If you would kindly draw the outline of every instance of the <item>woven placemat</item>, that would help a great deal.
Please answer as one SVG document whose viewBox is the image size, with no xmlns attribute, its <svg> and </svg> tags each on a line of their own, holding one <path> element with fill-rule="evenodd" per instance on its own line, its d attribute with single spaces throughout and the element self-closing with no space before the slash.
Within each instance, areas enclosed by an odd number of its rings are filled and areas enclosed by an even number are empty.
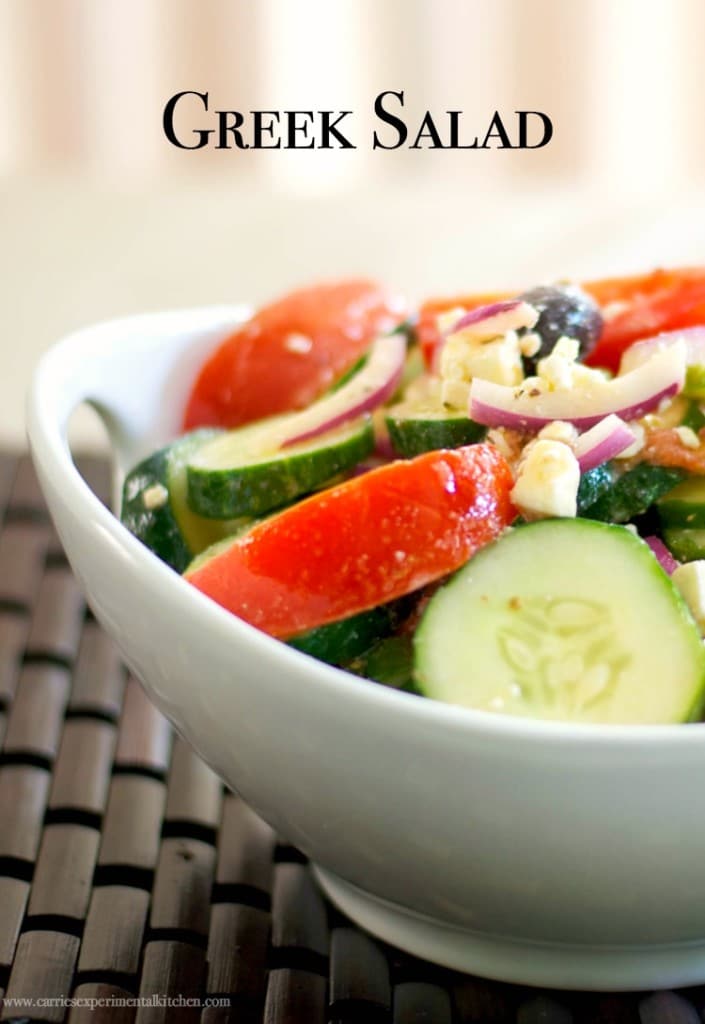
<svg viewBox="0 0 705 1024">
<path fill-rule="evenodd" d="M 374 1024 L 500 1024 L 569 1024 L 573 1022 L 696 1024 L 705 1014 L 705 989 L 622 995 L 546 992 L 485 981 L 433 967 L 374 941 L 327 905 L 314 884 L 305 857 L 279 837 L 207 768 L 152 705 L 136 680 L 127 675 L 113 646 L 89 613 L 49 521 L 29 459 L 0 453 L 0 992 L 0 1021 L 85 1022 L 170 1022 L 300 1024 L 339 1022 Z M 77 464 L 97 494 L 106 496 L 109 488 L 107 465 L 88 457 Z"/>
</svg>

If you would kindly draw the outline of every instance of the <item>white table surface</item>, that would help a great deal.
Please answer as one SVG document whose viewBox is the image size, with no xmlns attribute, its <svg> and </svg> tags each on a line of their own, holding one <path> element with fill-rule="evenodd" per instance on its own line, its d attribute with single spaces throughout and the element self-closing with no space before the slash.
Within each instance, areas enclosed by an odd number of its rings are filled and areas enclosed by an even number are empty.
<svg viewBox="0 0 705 1024">
<path fill-rule="evenodd" d="M 138 187 L 109 187 L 90 182 L 31 180 L 0 183 L 0 295 L 2 303 L 0 398 L 0 444 L 24 443 L 24 399 L 33 368 L 43 351 L 68 331 L 101 319 L 142 311 L 237 301 L 257 303 L 300 283 L 349 274 L 369 274 L 390 282 L 414 298 L 447 291 L 524 286 L 549 278 L 635 271 L 657 265 L 705 262 L 705 197 L 684 195 L 667 205 L 660 201 L 614 201 L 582 191 L 487 193 L 442 189 L 391 188 L 302 200 L 216 180 Z M 80 414 L 72 434 L 82 447 L 100 447 L 103 438 L 92 414 Z"/>
</svg>

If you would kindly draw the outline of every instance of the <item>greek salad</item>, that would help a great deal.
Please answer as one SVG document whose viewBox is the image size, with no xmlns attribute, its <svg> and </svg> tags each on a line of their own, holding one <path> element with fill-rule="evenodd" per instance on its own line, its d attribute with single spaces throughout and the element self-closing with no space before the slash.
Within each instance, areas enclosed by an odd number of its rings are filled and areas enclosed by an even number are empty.
<svg viewBox="0 0 705 1024">
<path fill-rule="evenodd" d="M 262 308 L 210 353 L 192 385 L 180 436 L 133 468 L 124 481 L 122 522 L 163 561 L 223 608 L 300 651 L 366 678 L 431 698 L 495 713 L 590 723 L 677 723 L 701 720 L 705 706 L 705 268 L 686 268 L 597 281 L 541 284 L 518 293 L 472 294 L 429 300 L 415 308 L 374 281 L 355 280 L 304 288 Z"/>
</svg>

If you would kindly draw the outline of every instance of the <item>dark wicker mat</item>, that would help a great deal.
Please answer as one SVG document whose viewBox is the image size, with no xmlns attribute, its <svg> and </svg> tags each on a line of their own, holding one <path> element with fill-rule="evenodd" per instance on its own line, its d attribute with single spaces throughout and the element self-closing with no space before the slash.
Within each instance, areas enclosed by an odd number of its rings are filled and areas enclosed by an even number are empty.
<svg viewBox="0 0 705 1024">
<path fill-rule="evenodd" d="M 0 981 L 1 1020 L 92 1022 L 219 1022 L 414 1024 L 615 1022 L 692 1024 L 703 1019 L 705 989 L 624 995 L 543 992 L 492 983 L 436 968 L 373 941 L 327 905 L 313 883 L 304 856 L 279 838 L 193 754 L 150 703 L 137 682 L 127 676 L 112 645 L 89 614 L 53 531 L 27 458 L 0 454 Z M 106 465 L 91 458 L 79 461 L 83 473 L 99 495 L 108 493 Z"/>
</svg>

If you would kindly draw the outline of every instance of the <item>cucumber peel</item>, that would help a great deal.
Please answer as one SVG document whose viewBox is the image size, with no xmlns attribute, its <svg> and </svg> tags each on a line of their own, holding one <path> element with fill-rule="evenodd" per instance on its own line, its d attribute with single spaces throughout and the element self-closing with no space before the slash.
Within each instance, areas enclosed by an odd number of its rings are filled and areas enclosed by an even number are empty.
<svg viewBox="0 0 705 1024">
<path fill-rule="evenodd" d="M 375 645 L 380 639 L 388 636 L 399 624 L 402 617 L 402 602 L 392 602 L 359 613 L 350 617 L 312 629 L 291 638 L 287 642 L 298 650 L 331 664 L 338 666 L 343 666 L 362 655 Z"/>
<path fill-rule="evenodd" d="M 643 461 L 615 478 L 610 488 L 605 490 L 593 504 L 581 507 L 581 514 L 584 518 L 599 520 L 606 523 L 625 523 L 647 511 L 649 507 L 675 487 L 686 475 L 684 471 L 678 468 L 657 466 Z"/>
<path fill-rule="evenodd" d="M 609 463 L 604 463 L 582 473 L 577 493 L 577 514 L 581 516 L 586 515 L 585 510 L 590 508 L 612 488 L 615 480 L 615 475 Z"/>
</svg>

